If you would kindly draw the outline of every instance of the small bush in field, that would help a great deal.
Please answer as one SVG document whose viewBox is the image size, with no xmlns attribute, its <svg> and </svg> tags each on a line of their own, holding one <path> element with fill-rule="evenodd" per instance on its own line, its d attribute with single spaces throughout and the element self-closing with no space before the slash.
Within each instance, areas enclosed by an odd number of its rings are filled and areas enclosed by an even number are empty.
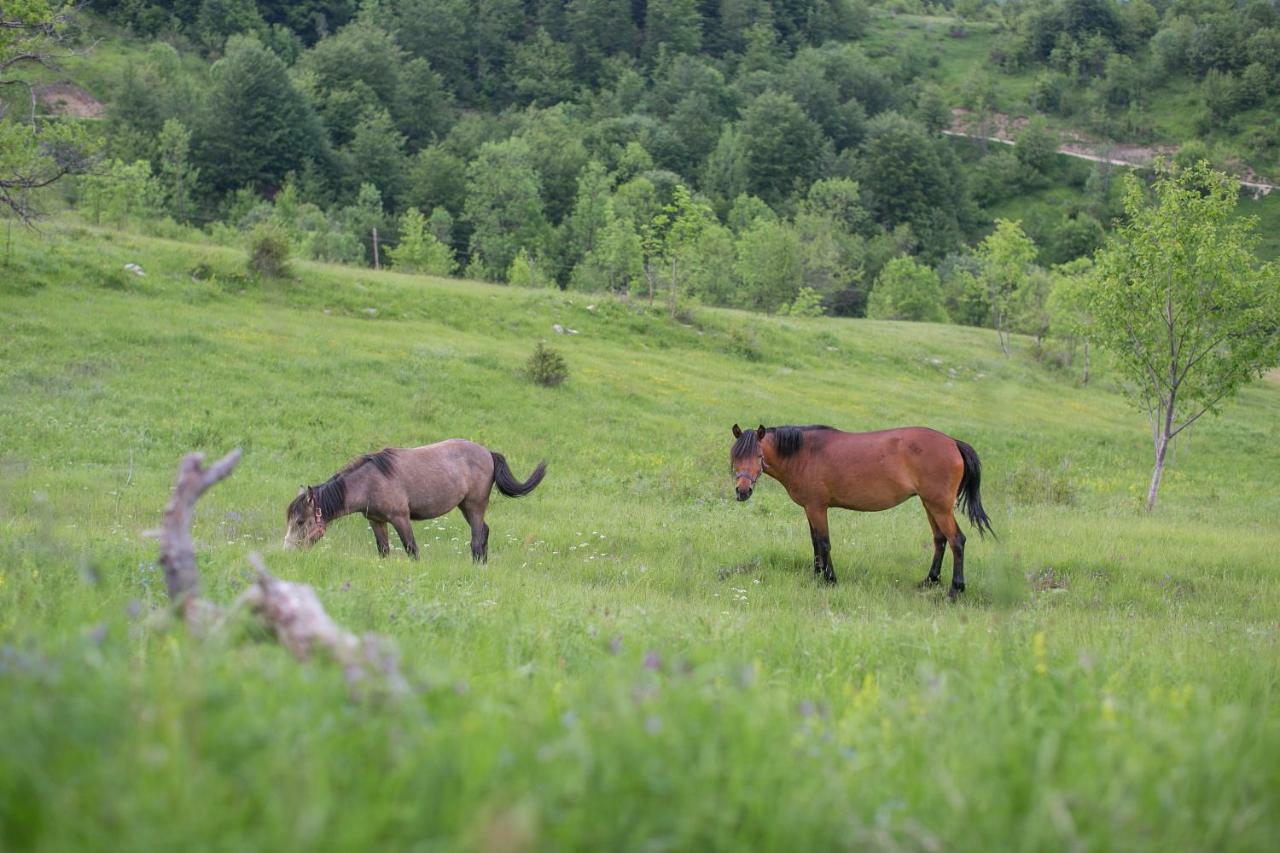
<svg viewBox="0 0 1280 853">
<path fill-rule="evenodd" d="M 563 356 L 556 350 L 546 346 L 544 342 L 539 341 L 526 364 L 526 374 L 531 381 L 547 387 L 553 387 L 562 383 L 568 376 L 567 364 Z"/>
<path fill-rule="evenodd" d="M 289 262 L 291 247 L 288 236 L 279 228 L 269 223 L 262 223 L 254 228 L 249 237 L 249 269 L 255 274 L 270 278 L 286 278 L 291 272 Z"/>
<path fill-rule="evenodd" d="M 1014 471 L 1010 477 L 1008 488 L 1015 500 L 1023 504 L 1073 505 L 1075 502 L 1078 488 L 1069 475 L 1068 467 L 1065 463 L 1056 469 L 1032 464 L 1023 466 Z"/>
</svg>

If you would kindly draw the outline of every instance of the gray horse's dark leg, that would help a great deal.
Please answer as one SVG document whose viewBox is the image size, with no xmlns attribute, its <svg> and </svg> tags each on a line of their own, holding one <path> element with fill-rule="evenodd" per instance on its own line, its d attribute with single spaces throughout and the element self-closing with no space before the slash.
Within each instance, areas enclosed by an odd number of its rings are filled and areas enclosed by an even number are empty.
<svg viewBox="0 0 1280 853">
<path fill-rule="evenodd" d="M 381 557 L 385 557 L 389 554 L 390 548 L 386 522 L 369 519 L 370 526 L 374 534 L 378 552 Z"/>
<path fill-rule="evenodd" d="M 418 559 L 418 550 L 408 515 L 390 519 L 391 523 L 396 530 L 407 554 L 414 559 Z"/>
<path fill-rule="evenodd" d="M 469 500 L 462 503 L 459 508 L 471 530 L 471 550 L 473 561 L 479 563 L 487 563 L 487 546 L 489 535 L 489 527 L 484 520 L 484 513 L 487 508 L 487 500 Z"/>
<path fill-rule="evenodd" d="M 459 509 L 471 529 L 471 550 L 473 561 L 477 563 L 487 563 L 487 546 L 489 535 L 489 526 L 484 522 L 484 517 L 487 510 L 489 493 L 487 491 L 482 494 L 469 497 L 460 504 Z"/>
<path fill-rule="evenodd" d="M 487 524 L 481 520 L 478 527 L 472 527 L 471 547 L 472 557 L 475 562 L 487 563 L 487 545 L 489 534 L 489 528 Z"/>
</svg>

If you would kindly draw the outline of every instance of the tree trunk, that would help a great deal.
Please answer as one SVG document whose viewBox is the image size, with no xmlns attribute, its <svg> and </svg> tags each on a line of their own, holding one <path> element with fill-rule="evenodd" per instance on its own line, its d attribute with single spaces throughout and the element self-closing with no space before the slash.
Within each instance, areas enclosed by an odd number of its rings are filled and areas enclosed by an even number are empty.
<svg viewBox="0 0 1280 853">
<path fill-rule="evenodd" d="M 995 318 L 995 329 L 997 333 L 998 341 L 1001 350 L 1004 356 L 1008 357 L 1010 353 L 1009 342 L 1009 336 L 1007 331 L 1004 327 L 1003 317 L 1001 313 L 997 312 Z"/>
<path fill-rule="evenodd" d="M 372 244 L 374 267 L 376 269 L 380 269 L 379 245 L 377 227 L 372 227 Z"/>
<path fill-rule="evenodd" d="M 1087 386 L 1090 376 L 1090 344 L 1087 338 L 1084 342 L 1083 355 L 1083 369 L 1082 384 Z"/>
<path fill-rule="evenodd" d="M 1176 414 L 1176 389 L 1166 400 L 1162 400 L 1156 411 L 1157 416 L 1153 422 L 1153 432 L 1155 455 L 1155 465 L 1147 499 L 1147 511 L 1150 512 L 1154 507 L 1161 482 L 1168 452 L 1174 432 L 1173 428 Z"/>
<path fill-rule="evenodd" d="M 677 298 L 677 284 L 678 280 L 677 273 L 677 262 L 673 259 L 671 265 L 671 286 L 669 298 L 669 312 L 670 318 L 674 320 L 676 312 Z"/>
<path fill-rule="evenodd" d="M 1152 511 L 1155 505 L 1164 470 L 1169 440 L 1166 434 L 1162 434 L 1157 438 L 1155 454 L 1155 464 L 1147 498 L 1146 508 L 1148 512 Z"/>
</svg>

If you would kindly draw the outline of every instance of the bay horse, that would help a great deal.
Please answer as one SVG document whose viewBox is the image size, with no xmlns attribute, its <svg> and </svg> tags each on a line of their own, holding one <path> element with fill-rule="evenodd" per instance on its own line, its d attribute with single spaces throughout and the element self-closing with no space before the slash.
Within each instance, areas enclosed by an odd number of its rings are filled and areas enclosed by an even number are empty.
<svg viewBox="0 0 1280 853">
<path fill-rule="evenodd" d="M 286 510 L 285 549 L 312 545 L 325 534 L 327 523 L 351 513 L 363 513 L 372 528 L 380 557 L 389 554 L 387 523 L 394 527 L 408 556 L 419 557 L 410 521 L 437 518 L 458 507 L 471 529 L 471 553 L 475 562 L 486 562 L 489 528 L 484 519 L 493 486 L 509 497 L 521 497 L 531 492 L 543 479 L 547 463 L 541 461 L 525 482 L 516 481 L 504 456 L 465 439 L 452 439 L 414 448 L 388 448 L 358 457 L 319 486 L 304 486 Z"/>
<path fill-rule="evenodd" d="M 914 496 L 920 497 L 933 533 L 934 555 L 922 587 L 938 584 L 947 543 L 951 545 L 953 570 L 949 597 L 964 591 L 964 537 L 952 511 L 958 504 L 982 536 L 993 530 L 980 498 L 981 462 L 971 445 L 929 428 L 911 427 L 853 434 L 824 425 L 771 427 L 744 431 L 735 423 L 731 462 L 738 501 L 749 499 L 762 472 L 781 482 L 793 501 L 804 508 L 809 523 L 814 554 L 814 572 L 833 585 L 836 581 L 830 553 L 827 512 L 832 507 L 868 512 L 887 510 Z"/>
</svg>

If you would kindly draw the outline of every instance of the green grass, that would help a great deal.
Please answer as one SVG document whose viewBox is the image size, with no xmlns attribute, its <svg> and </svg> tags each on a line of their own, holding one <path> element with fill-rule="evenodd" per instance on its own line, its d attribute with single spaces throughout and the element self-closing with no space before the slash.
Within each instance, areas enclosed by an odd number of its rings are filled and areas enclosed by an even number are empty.
<svg viewBox="0 0 1280 853">
<path fill-rule="evenodd" d="M 864 321 L 796 320 L 700 309 L 686 326 L 633 302 L 300 264 L 294 282 L 261 283 L 245 277 L 241 252 L 54 225 L 38 235 L 20 232 L 0 280 L 0 845 L 4 850 L 176 846 L 224 849 L 831 849 L 1270 849 L 1280 829 L 1280 576 L 1276 447 L 1280 386 L 1262 382 L 1182 441 L 1154 515 L 1139 510 L 1150 450 L 1143 418 L 1118 395 L 1104 369 L 1087 389 L 1033 362 L 1023 344 L 1006 360 L 984 330 Z M 836 588 L 814 582 L 804 515 L 771 480 L 746 505 L 733 502 L 727 455 L 734 423 L 830 422 L 852 430 L 923 422 L 970 441 L 984 457 L 983 495 L 1001 539 L 969 540 L 968 591 L 957 605 L 914 587 L 929 562 L 929 532 L 917 504 L 874 515 L 832 512 Z M 227 603 L 245 583 L 247 553 L 259 549 L 278 576 L 313 584 L 343 625 L 394 637 L 413 693 L 397 702 L 351 701 L 335 666 L 295 663 L 281 647 L 237 634 L 203 642 L 167 626 L 155 545 L 142 534 L 157 525 L 179 455 L 197 448 L 216 455 L 243 446 L 242 466 L 199 504 L 195 528 L 206 595 Z M 493 499 L 489 565 L 472 566 L 460 516 L 417 524 L 423 560 L 377 559 L 368 527 L 357 517 L 337 522 L 312 552 L 280 552 L 284 507 L 301 483 L 319 482 L 357 452 L 465 435 L 506 453 L 519 477 L 546 457 L 548 479 L 527 499 Z M 520 368 L 540 337 L 566 354 L 571 378 L 555 390 L 529 384 Z M 118 272 L 126 261 L 143 265 L 145 278 Z"/>
</svg>

